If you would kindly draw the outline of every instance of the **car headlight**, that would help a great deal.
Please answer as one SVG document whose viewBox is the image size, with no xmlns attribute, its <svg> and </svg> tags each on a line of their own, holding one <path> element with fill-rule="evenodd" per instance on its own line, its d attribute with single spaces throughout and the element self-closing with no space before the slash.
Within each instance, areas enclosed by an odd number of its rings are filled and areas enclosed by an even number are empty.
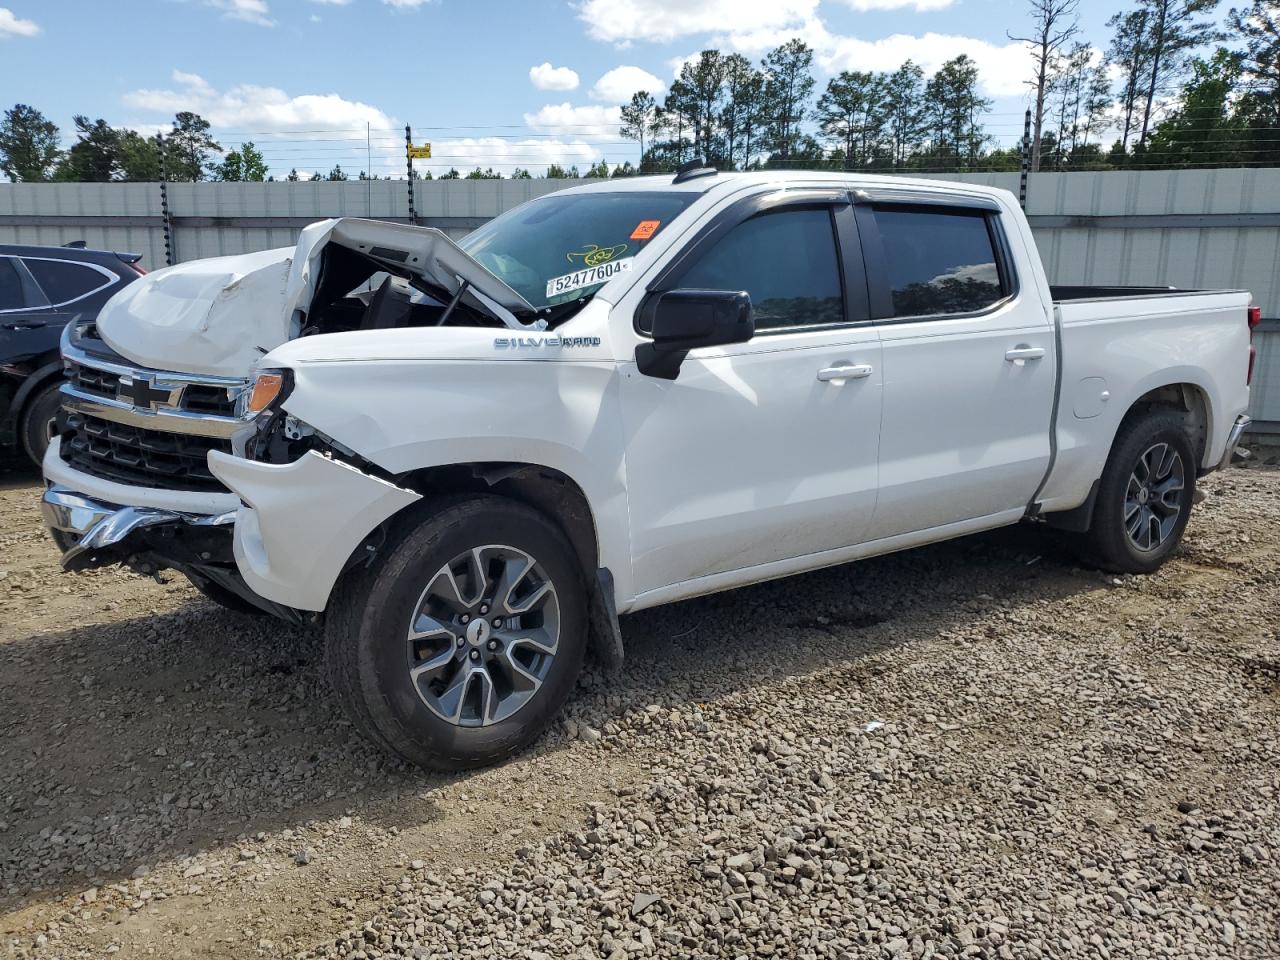
<svg viewBox="0 0 1280 960">
<path fill-rule="evenodd" d="M 246 417 L 255 417 L 277 406 L 285 400 L 292 388 L 292 373 L 286 369 L 267 369 L 259 371 L 245 397 L 243 410 Z"/>
</svg>

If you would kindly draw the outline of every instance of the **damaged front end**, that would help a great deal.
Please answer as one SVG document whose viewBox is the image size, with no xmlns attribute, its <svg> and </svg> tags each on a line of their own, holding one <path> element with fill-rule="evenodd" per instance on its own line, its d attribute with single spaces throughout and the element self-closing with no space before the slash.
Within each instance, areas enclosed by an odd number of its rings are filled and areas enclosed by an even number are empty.
<svg viewBox="0 0 1280 960">
<path fill-rule="evenodd" d="M 234 598 L 230 605 L 253 608 L 296 624 L 305 623 L 312 615 L 262 598 L 247 587 L 236 566 L 233 548 L 233 532 L 236 510 L 212 514 L 193 513 L 157 507 L 121 505 L 90 497 L 62 485 L 50 484 L 42 497 L 41 509 L 46 526 L 63 552 L 62 565 L 66 571 L 77 572 L 120 564 L 143 576 L 155 576 L 169 568 L 188 577 L 202 592 L 227 602 L 226 597 Z"/>
</svg>

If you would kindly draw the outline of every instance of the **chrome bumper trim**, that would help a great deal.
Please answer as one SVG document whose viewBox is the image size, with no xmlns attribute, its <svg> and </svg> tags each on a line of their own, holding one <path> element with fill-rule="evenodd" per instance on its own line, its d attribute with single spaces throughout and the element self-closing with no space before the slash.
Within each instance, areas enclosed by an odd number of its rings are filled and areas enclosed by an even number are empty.
<svg viewBox="0 0 1280 960">
<path fill-rule="evenodd" d="M 236 511 L 211 515 L 189 514 L 149 507 L 115 505 L 96 500 L 59 485 L 51 485 L 42 496 L 41 509 L 46 525 L 52 530 L 72 535 L 78 539 L 64 554 L 61 562 L 64 569 L 76 567 L 78 558 L 121 542 L 139 529 L 167 523 L 179 523 L 208 527 L 234 524 Z"/>
<path fill-rule="evenodd" d="M 1229 435 L 1223 457 L 1216 469 L 1224 469 L 1230 466 L 1237 451 L 1237 446 L 1242 436 L 1248 429 L 1253 422 L 1249 416 L 1241 414 L 1237 419 Z M 1247 450 L 1241 450 L 1241 459 L 1248 459 L 1250 455 Z"/>
<path fill-rule="evenodd" d="M 126 403 L 83 392 L 68 383 L 61 386 L 63 405 L 67 410 L 138 428 L 182 435 L 228 439 L 249 421 L 237 418 L 228 418 L 176 409 L 145 411 Z"/>
</svg>

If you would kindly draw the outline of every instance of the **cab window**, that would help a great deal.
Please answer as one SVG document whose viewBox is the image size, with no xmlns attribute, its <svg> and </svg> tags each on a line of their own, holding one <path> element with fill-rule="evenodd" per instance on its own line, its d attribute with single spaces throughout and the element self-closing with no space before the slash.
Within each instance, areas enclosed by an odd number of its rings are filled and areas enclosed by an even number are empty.
<svg viewBox="0 0 1280 960">
<path fill-rule="evenodd" d="M 736 226 L 679 278 L 679 288 L 745 291 L 750 294 L 757 332 L 837 324 L 845 320 L 840 267 L 831 213 L 826 207 L 783 210 L 761 214 Z"/>
</svg>

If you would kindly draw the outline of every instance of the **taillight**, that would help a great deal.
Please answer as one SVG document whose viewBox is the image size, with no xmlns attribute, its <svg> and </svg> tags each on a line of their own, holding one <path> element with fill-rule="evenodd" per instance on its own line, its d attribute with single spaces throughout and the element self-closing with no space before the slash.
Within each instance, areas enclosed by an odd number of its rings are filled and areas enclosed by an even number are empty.
<svg viewBox="0 0 1280 960">
<path fill-rule="evenodd" d="M 129 265 L 140 275 L 145 276 L 148 272 L 140 263 L 136 262 Z"/>
<path fill-rule="evenodd" d="M 1256 359 L 1257 350 L 1253 342 L 1253 331 L 1261 324 L 1261 306 L 1249 306 L 1247 313 L 1247 322 L 1250 335 L 1249 358 L 1246 385 L 1251 386 Z"/>
</svg>

